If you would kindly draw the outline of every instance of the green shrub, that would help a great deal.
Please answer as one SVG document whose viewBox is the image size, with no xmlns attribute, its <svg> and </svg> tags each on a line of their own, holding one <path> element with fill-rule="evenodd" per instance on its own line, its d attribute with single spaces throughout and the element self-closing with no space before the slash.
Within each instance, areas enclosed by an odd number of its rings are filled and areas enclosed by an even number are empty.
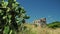
<svg viewBox="0 0 60 34">
<path fill-rule="evenodd" d="M 56 21 L 57 22 L 53 22 L 49 24 L 46 25 L 50 28 L 60 28 L 60 22 Z"/>
</svg>

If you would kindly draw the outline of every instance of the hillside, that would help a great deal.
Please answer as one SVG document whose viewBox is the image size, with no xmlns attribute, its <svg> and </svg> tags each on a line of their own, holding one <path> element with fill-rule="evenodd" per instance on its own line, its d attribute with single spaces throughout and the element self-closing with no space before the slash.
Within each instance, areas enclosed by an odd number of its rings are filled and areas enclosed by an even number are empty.
<svg viewBox="0 0 60 34">
<path fill-rule="evenodd" d="M 53 22 L 49 24 L 46 25 L 50 28 L 60 28 L 60 22 L 58 21 L 54 21 L 56 22 Z"/>
<path fill-rule="evenodd" d="M 21 34 L 60 34 L 60 28 L 55 29 L 49 28 L 48 27 L 42 28 L 39 26 L 35 27 L 34 25 L 30 24 L 24 24 L 24 26 L 28 27 L 24 30 L 18 33 Z"/>
</svg>

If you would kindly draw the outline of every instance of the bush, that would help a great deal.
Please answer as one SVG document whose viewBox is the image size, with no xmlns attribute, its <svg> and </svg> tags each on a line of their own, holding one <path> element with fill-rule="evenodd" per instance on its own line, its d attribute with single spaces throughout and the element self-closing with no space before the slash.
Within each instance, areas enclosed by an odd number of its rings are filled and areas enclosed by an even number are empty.
<svg viewBox="0 0 60 34">
<path fill-rule="evenodd" d="M 60 28 L 60 22 L 58 21 L 54 22 L 51 23 L 46 25 L 50 28 Z"/>
</svg>

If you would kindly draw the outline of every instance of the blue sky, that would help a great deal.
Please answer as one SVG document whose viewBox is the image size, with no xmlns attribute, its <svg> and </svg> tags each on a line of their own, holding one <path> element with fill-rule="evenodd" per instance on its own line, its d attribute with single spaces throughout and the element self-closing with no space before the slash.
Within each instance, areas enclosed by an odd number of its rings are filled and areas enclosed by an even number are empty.
<svg viewBox="0 0 60 34">
<path fill-rule="evenodd" d="M 60 21 L 60 0 L 17 0 L 24 8 L 27 12 L 27 15 L 31 16 L 29 17 L 31 18 L 26 21 L 28 22 L 32 22 L 36 19 L 40 19 L 41 18 L 46 17 L 47 21 L 47 23 L 50 23 L 54 21 Z"/>
</svg>

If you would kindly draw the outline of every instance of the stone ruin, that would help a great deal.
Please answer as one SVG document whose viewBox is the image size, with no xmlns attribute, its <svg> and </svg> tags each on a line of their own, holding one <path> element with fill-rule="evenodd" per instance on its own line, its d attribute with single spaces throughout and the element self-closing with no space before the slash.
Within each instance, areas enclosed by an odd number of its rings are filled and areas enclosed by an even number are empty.
<svg viewBox="0 0 60 34">
<path fill-rule="evenodd" d="M 41 19 L 33 21 L 35 25 L 36 24 L 38 26 L 45 27 L 46 25 L 46 18 L 41 18 Z"/>
</svg>

